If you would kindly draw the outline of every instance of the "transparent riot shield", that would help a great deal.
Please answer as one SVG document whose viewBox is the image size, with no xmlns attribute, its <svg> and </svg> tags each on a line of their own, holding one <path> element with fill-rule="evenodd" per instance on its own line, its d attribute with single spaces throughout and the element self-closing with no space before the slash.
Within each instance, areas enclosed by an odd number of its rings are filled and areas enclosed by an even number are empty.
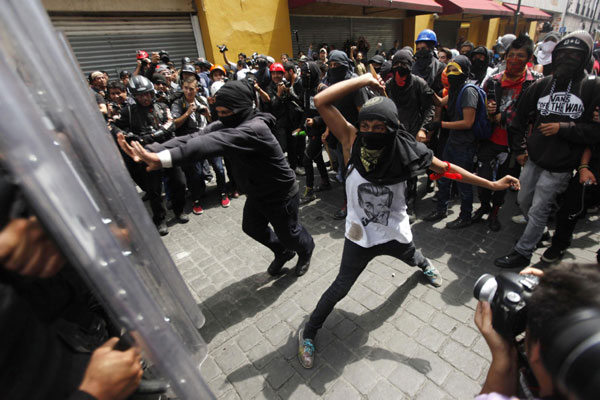
<svg viewBox="0 0 600 400">
<path fill-rule="evenodd" d="M 134 184 L 125 169 L 121 157 L 91 96 L 87 86 L 71 52 L 56 34 L 43 7 L 37 0 L 10 0 L 4 2 L 0 14 L 0 48 L 10 66 L 25 83 L 27 90 L 42 112 L 51 132 L 60 132 L 54 139 L 63 146 L 81 176 L 87 176 L 91 184 L 86 187 L 92 198 L 110 212 L 104 217 L 120 229 L 126 228 L 128 233 L 123 246 L 131 248 L 131 255 L 146 287 L 151 291 L 168 319 L 172 321 L 175 329 L 199 363 L 207 356 L 206 345 L 197 332 L 190 332 L 188 324 L 177 325 L 183 312 L 197 329 L 204 325 L 204 318 L 156 231 L 136 193 Z"/>
<path fill-rule="evenodd" d="M 56 35 L 42 7 L 36 0 L 5 1 L 0 9 L 0 83 L 3 89 L 0 99 L 0 160 L 18 181 L 30 204 L 67 258 L 94 289 L 120 325 L 128 329 L 144 350 L 144 354 L 170 383 L 176 394 L 185 399 L 212 398 L 210 391 L 199 374 L 199 366 L 207 354 L 206 346 L 197 330 L 203 324 L 204 319 L 151 222 L 99 113 L 77 68 Z"/>
</svg>

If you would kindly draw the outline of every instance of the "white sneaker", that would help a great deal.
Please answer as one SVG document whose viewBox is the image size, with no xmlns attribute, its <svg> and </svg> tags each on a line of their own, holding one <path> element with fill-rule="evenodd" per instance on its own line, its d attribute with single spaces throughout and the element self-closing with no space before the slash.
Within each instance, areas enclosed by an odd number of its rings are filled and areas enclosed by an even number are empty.
<svg viewBox="0 0 600 400">
<path fill-rule="evenodd" d="M 519 214 L 521 215 L 516 215 L 511 218 L 512 222 L 516 224 L 525 224 L 527 223 L 527 219 L 523 215 Z"/>
</svg>

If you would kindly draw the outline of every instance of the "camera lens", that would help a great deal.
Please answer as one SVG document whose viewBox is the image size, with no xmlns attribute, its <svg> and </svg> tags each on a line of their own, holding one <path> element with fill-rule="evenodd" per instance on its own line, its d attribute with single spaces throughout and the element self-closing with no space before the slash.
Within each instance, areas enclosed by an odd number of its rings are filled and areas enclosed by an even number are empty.
<svg viewBox="0 0 600 400">
<path fill-rule="evenodd" d="M 474 286 L 473 292 L 476 299 L 487 302 L 491 302 L 494 297 L 497 287 L 497 282 L 494 276 L 490 274 L 483 274 L 477 281 Z"/>
</svg>

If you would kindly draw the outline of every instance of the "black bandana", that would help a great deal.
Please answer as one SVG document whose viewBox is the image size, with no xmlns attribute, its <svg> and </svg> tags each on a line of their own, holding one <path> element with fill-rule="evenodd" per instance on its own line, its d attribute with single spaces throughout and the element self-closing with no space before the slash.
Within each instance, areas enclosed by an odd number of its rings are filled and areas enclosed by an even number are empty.
<svg viewBox="0 0 600 400">
<path fill-rule="evenodd" d="M 376 97 L 367 101 L 360 110 L 358 118 L 358 123 L 365 120 L 380 120 L 386 124 L 389 131 L 383 135 L 390 135 L 389 139 L 385 139 L 385 146 L 379 151 L 374 152 L 366 147 L 365 144 L 373 141 L 367 136 L 371 136 L 379 142 L 382 134 L 360 131 L 352 147 L 351 163 L 363 177 L 373 183 L 385 185 L 395 184 L 416 176 L 421 170 L 425 169 L 431 164 L 433 153 L 424 144 L 416 142 L 415 138 L 407 132 L 399 121 L 396 107 L 393 101 L 384 97 Z"/>
<path fill-rule="evenodd" d="M 230 81 L 221 87 L 215 96 L 215 106 L 221 106 L 233 111 L 233 115 L 218 119 L 227 127 L 232 128 L 242 123 L 253 115 L 254 90 L 251 84 L 248 80 L 238 80 L 236 81 Z"/>
</svg>

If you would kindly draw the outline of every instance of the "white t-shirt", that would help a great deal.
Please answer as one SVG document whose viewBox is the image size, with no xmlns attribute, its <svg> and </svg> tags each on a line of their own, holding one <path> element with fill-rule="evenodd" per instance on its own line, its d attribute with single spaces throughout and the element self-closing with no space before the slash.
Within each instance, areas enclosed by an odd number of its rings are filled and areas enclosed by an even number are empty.
<svg viewBox="0 0 600 400">
<path fill-rule="evenodd" d="M 391 185 L 377 185 L 364 179 L 357 170 L 353 168 L 346 180 L 346 191 L 348 200 L 345 237 L 363 247 L 367 248 L 394 240 L 403 243 L 411 243 L 412 237 L 405 197 L 406 183 L 402 182 Z"/>
</svg>

